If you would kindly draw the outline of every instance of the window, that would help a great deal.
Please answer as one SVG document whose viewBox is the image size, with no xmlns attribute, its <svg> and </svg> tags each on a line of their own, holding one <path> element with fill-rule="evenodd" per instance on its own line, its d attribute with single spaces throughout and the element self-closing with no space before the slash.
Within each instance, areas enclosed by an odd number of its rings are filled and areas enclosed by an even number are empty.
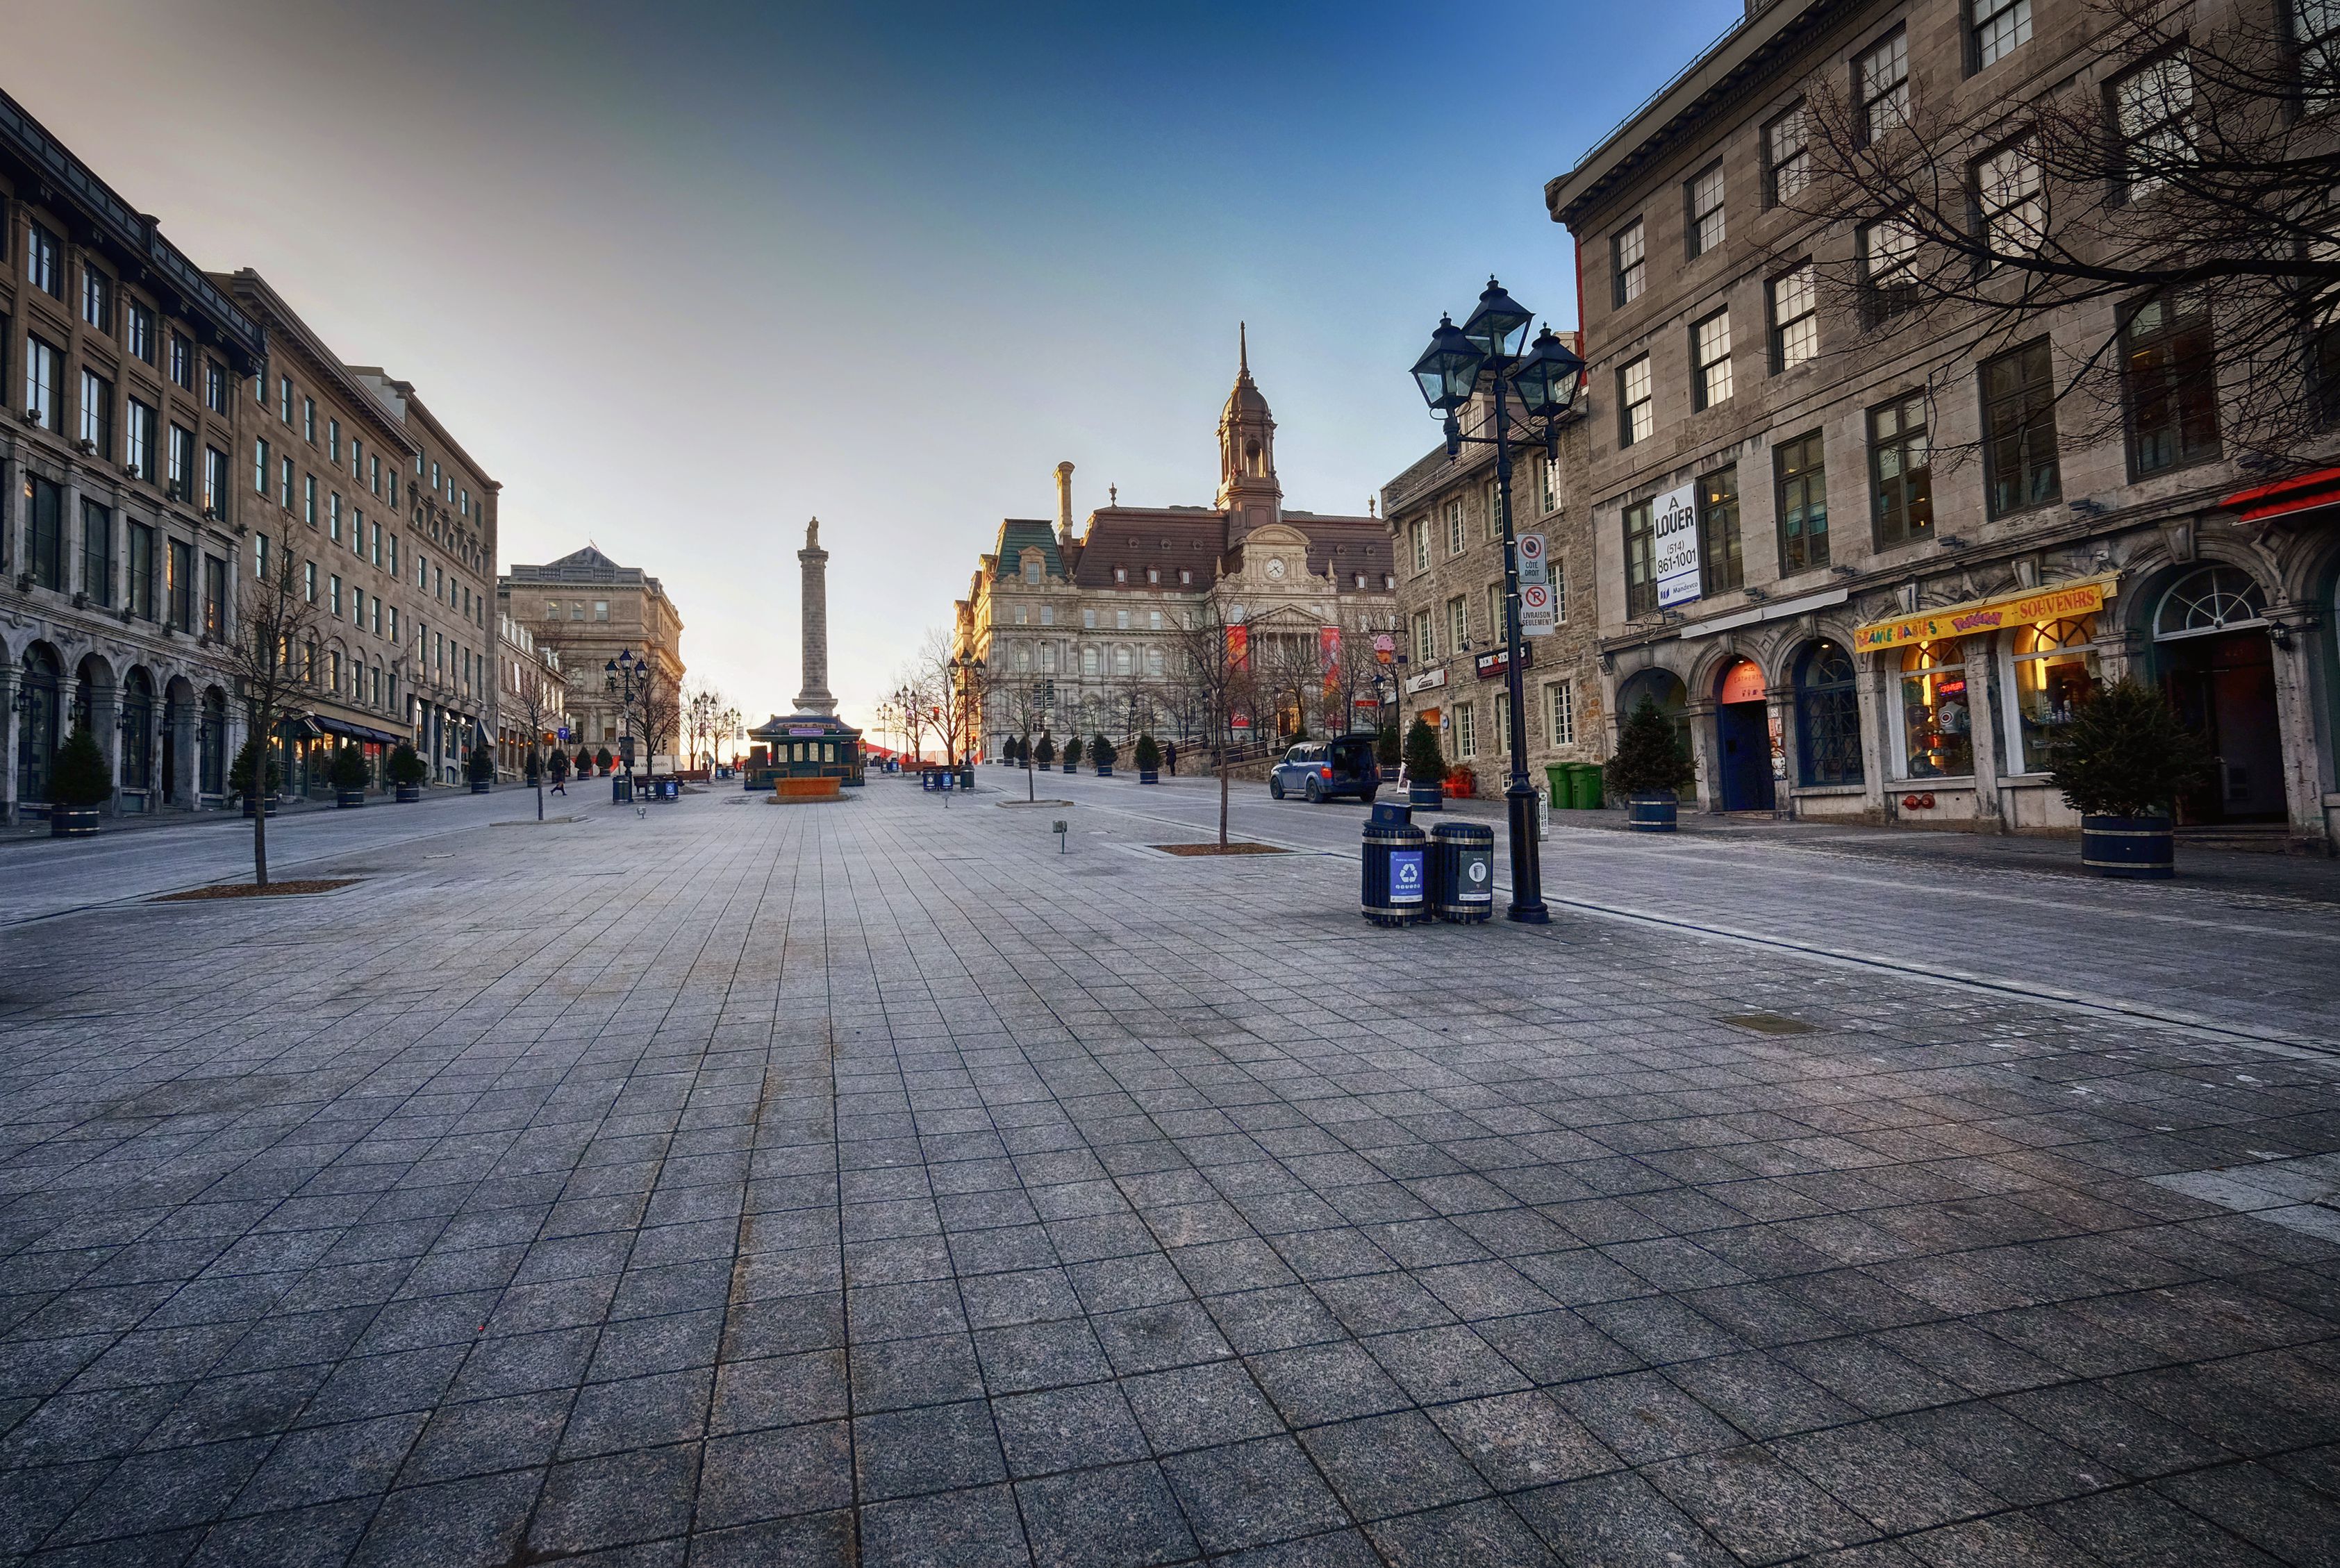
<svg viewBox="0 0 2340 1568">
<path fill-rule="evenodd" d="M 203 563 L 203 631 L 215 639 L 225 636 L 226 562 L 220 557 L 206 555 Z"/>
<path fill-rule="evenodd" d="M 1083 629 L 1095 629 L 1096 623 L 1095 608 L 1085 608 L 1081 611 Z"/>
<path fill-rule="evenodd" d="M 84 323 L 100 332 L 110 335 L 113 329 L 113 281 L 107 275 L 85 262 L 82 268 L 83 286 L 81 297 L 81 309 Z"/>
<path fill-rule="evenodd" d="M 1455 742 L 1455 753 L 1458 757 L 1473 757 L 1476 754 L 1475 714 L 1472 704 L 1464 703 L 1455 705 L 1453 717 Z"/>
<path fill-rule="evenodd" d="M 1732 389 L 1730 320 L 1727 307 L 1696 323 L 1691 330 L 1694 406 L 1700 410 L 1730 399 Z"/>
<path fill-rule="evenodd" d="M 1094 677 L 1100 674 L 1099 650 L 1093 646 L 1085 646 L 1081 650 L 1081 673 L 1084 676 Z"/>
<path fill-rule="evenodd" d="M 1538 463 L 1540 513 L 1546 516 L 1559 509 L 1561 466 L 1556 459 L 1545 457 Z"/>
<path fill-rule="evenodd" d="M 1916 303 L 1915 261 L 1919 242 L 1915 229 L 1903 219 L 1887 218 L 1860 227 L 1859 236 L 1865 315 L 1871 325 L 1907 311 Z"/>
<path fill-rule="evenodd" d="M 369 489 L 379 498 L 382 492 L 382 473 L 381 460 L 377 455 L 367 459 Z"/>
<path fill-rule="evenodd" d="M 286 425 L 291 426 L 293 419 L 293 384 L 289 377 L 279 377 L 279 419 Z"/>
<path fill-rule="evenodd" d="M 1637 219 L 1612 236 L 1613 289 L 1614 304 L 1622 306 L 1640 297 L 1646 284 L 1646 264 L 1644 226 L 1641 220 Z"/>
<path fill-rule="evenodd" d="M 1810 180 L 1811 163 L 1805 106 L 1800 100 L 1763 126 L 1762 142 L 1767 203 L 1774 207 L 1794 200 L 1806 187 Z"/>
<path fill-rule="evenodd" d="M 1710 597 L 1744 586 L 1743 551 L 1740 526 L 1740 500 L 1735 464 L 1702 477 L 1697 488 L 1702 596 Z"/>
<path fill-rule="evenodd" d="M 1040 610 L 1040 624 L 1045 626 L 1052 626 L 1056 624 L 1054 605 L 1044 604 Z"/>
<path fill-rule="evenodd" d="M 1620 433 L 1619 447 L 1628 447 L 1652 435 L 1654 428 L 1651 364 L 1646 353 L 1619 369 Z"/>
<path fill-rule="evenodd" d="M 1553 616 L 1556 624 L 1566 624 L 1568 617 L 1568 597 L 1564 561 L 1553 557 L 1548 564 Z"/>
<path fill-rule="evenodd" d="M 1858 128 L 1865 140 L 1874 141 L 1907 122 L 1909 94 L 1907 33 L 1899 26 L 1859 57 L 1855 74 L 1860 116 Z"/>
<path fill-rule="evenodd" d="M 1485 626 L 1490 644 L 1502 644 L 1507 639 L 1508 628 L 1502 582 L 1497 581 L 1487 586 L 1484 591 Z"/>
<path fill-rule="evenodd" d="M 1994 517 L 2052 502 L 2060 497 L 2053 380 L 2048 340 L 2043 338 L 1989 360 L 1982 369 L 1985 476 L 1990 515 Z"/>
<path fill-rule="evenodd" d="M 1775 451 L 1778 530 L 1781 572 L 1784 576 L 1829 565 L 1823 437 L 1819 430 L 1780 445 Z"/>
<path fill-rule="evenodd" d="M 330 574 L 328 579 L 328 590 L 327 606 L 329 613 L 335 618 L 339 618 L 342 611 L 342 580 L 339 574 Z"/>
<path fill-rule="evenodd" d="M 175 423 L 169 425 L 166 477 L 167 492 L 172 499 L 192 505 L 195 501 L 194 433 Z"/>
<path fill-rule="evenodd" d="M 1869 410 L 1868 418 L 1871 476 L 1874 547 L 1881 550 L 1933 537 L 1926 396 L 1919 391 Z"/>
<path fill-rule="evenodd" d="M 174 383 L 191 393 L 194 389 L 194 349 L 192 340 L 174 330 L 170 339 L 168 371 Z"/>
<path fill-rule="evenodd" d="M 2014 638 L 2009 674 L 2014 696 L 2011 717 L 2017 733 L 2010 751 L 2020 758 L 2021 772 L 2036 774 L 2048 771 L 2048 746 L 2055 733 L 2093 694 L 2099 666 L 2096 648 L 2097 617 L 2091 615 L 2021 626 Z"/>
<path fill-rule="evenodd" d="M 1447 552 L 1450 557 L 1462 554 L 1467 545 L 1463 502 L 1459 498 L 1447 501 L 1444 513 Z"/>
<path fill-rule="evenodd" d="M 196 591 L 193 546 L 185 540 L 169 540 L 167 554 L 168 574 L 166 587 L 166 600 L 170 626 L 178 631 L 191 633 L 195 629 Z"/>
<path fill-rule="evenodd" d="M 156 356 L 155 319 L 153 309 L 134 300 L 127 303 L 125 313 L 126 336 L 128 350 L 148 365 L 154 364 Z"/>
<path fill-rule="evenodd" d="M 316 476 L 309 474 L 303 476 L 302 488 L 303 521 L 311 527 L 316 527 L 319 521 L 318 489 Z M 333 537 L 338 541 L 338 516 Z M 287 505 L 291 501 L 288 495 Z"/>
<path fill-rule="evenodd" d="M 1990 66 L 2031 38 L 2031 0 L 1970 0 L 1970 68 L 1978 70 Z"/>
<path fill-rule="evenodd" d="M 1115 567 L 1114 571 L 1114 579 L 1116 584 L 1125 584 L 1127 580 L 1127 570 L 1125 567 Z"/>
<path fill-rule="evenodd" d="M 304 397 L 302 400 L 302 433 L 304 440 L 313 446 L 316 442 L 317 428 L 315 399 Z M 336 421 L 334 428 L 337 434 L 338 426 Z"/>
<path fill-rule="evenodd" d="M 279 497 L 281 506 L 288 512 L 294 508 L 294 466 L 292 457 L 284 456 L 279 459 L 280 490 Z M 312 507 L 308 521 L 313 524 L 315 519 Z"/>
<path fill-rule="evenodd" d="M 213 361 L 205 361 L 205 406 L 212 411 L 224 415 L 229 412 L 229 380 L 224 367 Z"/>
<path fill-rule="evenodd" d="M 205 487 L 203 499 L 204 508 L 221 521 L 226 521 L 227 494 L 229 484 L 228 455 L 215 448 L 205 448 Z"/>
<path fill-rule="evenodd" d="M 1652 504 L 1647 500 L 1625 507 L 1622 516 L 1627 608 L 1628 618 L 1651 614 L 1658 608 L 1654 558 Z"/>
<path fill-rule="evenodd" d="M 2192 82 L 2188 56 L 2181 50 L 2146 64 L 2113 84 L 2114 113 L 2119 143 L 2125 195 L 2129 201 L 2143 198 L 2196 159 Z"/>
<path fill-rule="evenodd" d="M 36 336 L 27 339 L 25 408 L 41 428 L 61 435 L 63 412 L 63 358 L 58 350 Z"/>
<path fill-rule="evenodd" d="M 128 546 L 126 608 L 135 616 L 150 621 L 157 619 L 157 567 L 154 529 L 145 525 L 133 522 L 127 528 Z"/>
<path fill-rule="evenodd" d="M 1412 641 L 1413 656 L 1416 661 L 1426 662 L 1437 656 L 1433 619 L 1428 610 L 1416 611 L 1413 617 Z"/>
<path fill-rule="evenodd" d="M 1572 745 L 1576 743 L 1575 724 L 1575 708 L 1572 681 L 1562 680 L 1548 684 L 1545 689 L 1548 721 L 1548 744 L 1554 746 Z"/>
<path fill-rule="evenodd" d="M 333 542 L 340 543 L 342 537 L 342 498 L 338 490 L 328 494 L 329 534 Z M 315 480 L 312 475 L 309 481 L 312 488 Z"/>
<path fill-rule="evenodd" d="M 303 593 L 306 602 L 313 604 L 318 600 L 318 570 L 314 561 L 304 562 L 303 570 Z"/>
<path fill-rule="evenodd" d="M 254 563 L 256 580 L 263 584 L 270 583 L 270 541 L 268 536 L 263 533 L 255 533 L 253 537 L 254 547 Z"/>
<path fill-rule="evenodd" d="M 64 299 L 61 242 L 37 221 L 28 220 L 25 269 L 28 282 L 60 301 Z"/>
<path fill-rule="evenodd" d="M 329 459 L 337 466 L 341 463 L 342 450 L 341 428 L 337 419 L 329 419 L 327 449 Z"/>
<path fill-rule="evenodd" d="M 105 379 L 84 369 L 80 380 L 80 439 L 101 458 L 110 458 L 113 450 L 113 387 Z"/>
<path fill-rule="evenodd" d="M 113 514 L 110 509 L 91 500 L 84 500 L 81 509 L 82 547 L 82 588 L 94 605 L 107 608 L 114 605 Z"/>
<path fill-rule="evenodd" d="M 1118 608 L 1115 611 L 1115 629 L 1125 630 L 1130 628 L 1130 612 L 1125 608 Z"/>
<path fill-rule="evenodd" d="M 1448 600 L 1446 606 L 1446 646 L 1452 652 L 1466 651 L 1469 645 L 1466 597 L 1457 595 Z"/>
<path fill-rule="evenodd" d="M 40 476 L 27 474 L 25 479 L 25 494 L 29 518 L 30 544 L 28 566 L 35 585 L 58 592 L 65 591 L 68 572 L 62 488 Z"/>
<path fill-rule="evenodd" d="M 1692 259 L 1713 250 L 1723 242 L 1726 233 L 1723 173 L 1720 160 L 1693 177 L 1685 187 L 1688 220 L 1686 229 L 1688 252 Z"/>
<path fill-rule="evenodd" d="M 157 413 L 154 408 L 135 399 L 126 401 L 126 419 L 124 462 L 139 479 L 152 484 L 156 477 Z"/>
<path fill-rule="evenodd" d="M 1904 650 L 1900 684 L 1902 719 L 1899 732 L 1905 769 L 1902 776 L 1912 779 L 1969 776 L 1973 774 L 1971 721 L 1967 676 L 1959 643 L 1952 641 L 1916 645 Z"/>
<path fill-rule="evenodd" d="M 1856 666 L 1843 648 L 1831 641 L 1813 643 L 1798 662 L 1795 683 L 1800 783 L 1812 786 L 1859 784 L 1864 780 L 1859 723 Z"/>
<path fill-rule="evenodd" d="M 2044 242 L 2047 220 L 2046 202 L 2036 142 L 2028 137 L 1997 151 L 1978 164 L 1976 173 L 1976 203 L 1987 250 L 1994 256 L 2017 256 L 2036 254 Z"/>
<path fill-rule="evenodd" d="M 1769 287 L 1772 321 L 1771 357 L 1774 371 L 1790 370 L 1813 359 L 1818 352 L 1817 295 L 1812 263 L 1806 262 L 1770 281 Z"/>
<path fill-rule="evenodd" d="M 1408 526 L 1413 570 L 1418 573 L 1428 570 L 1430 565 L 1430 547 L 1428 519 L 1417 518 Z"/>
<path fill-rule="evenodd" d="M 2130 473 L 2134 478 L 2216 458 L 2220 453 L 2214 350 L 2208 304 L 2200 291 L 2188 291 L 2150 299 L 2130 313 L 2122 330 L 2123 375 L 2129 433 Z"/>
</svg>

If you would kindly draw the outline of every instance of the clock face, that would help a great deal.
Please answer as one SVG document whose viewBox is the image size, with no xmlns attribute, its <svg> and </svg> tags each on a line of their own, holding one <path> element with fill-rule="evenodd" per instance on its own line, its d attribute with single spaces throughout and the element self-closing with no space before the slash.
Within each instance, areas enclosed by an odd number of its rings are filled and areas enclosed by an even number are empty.
<svg viewBox="0 0 2340 1568">
<path fill-rule="evenodd" d="M 1266 575 L 1272 579 L 1281 579 L 1285 574 L 1285 563 L 1282 557 L 1270 557 L 1266 567 Z"/>
</svg>

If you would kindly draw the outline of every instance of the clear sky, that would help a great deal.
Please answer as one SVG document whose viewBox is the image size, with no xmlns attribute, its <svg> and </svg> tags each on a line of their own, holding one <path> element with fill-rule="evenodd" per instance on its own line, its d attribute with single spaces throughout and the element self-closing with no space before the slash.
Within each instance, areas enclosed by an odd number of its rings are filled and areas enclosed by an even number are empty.
<svg viewBox="0 0 2340 1568">
<path fill-rule="evenodd" d="M 927 626 L 944 624 L 1002 517 L 1051 515 L 1055 463 L 1076 462 L 1076 505 L 1208 503 L 1215 480 L 1214 423 L 1233 376 L 1236 321 L 1249 321 L 1253 371 L 1274 409 L 1287 505 L 1351 513 L 1437 438 L 1404 372 L 1444 308 L 1462 317 L 1490 271 L 1562 328 L 1574 323 L 1573 260 L 1541 188 L 1741 13 L 1740 0 L 1090 4 L 331 4 L 324 0 L 0 0 L 0 84 L 207 269 L 258 268 L 344 359 L 406 378 L 503 488 L 501 561 L 546 561 L 587 542 L 661 577 L 685 619 L 684 659 L 757 722 L 798 689 L 796 562 L 806 518 L 818 513 L 829 550 L 830 686 L 865 721 Z"/>
</svg>

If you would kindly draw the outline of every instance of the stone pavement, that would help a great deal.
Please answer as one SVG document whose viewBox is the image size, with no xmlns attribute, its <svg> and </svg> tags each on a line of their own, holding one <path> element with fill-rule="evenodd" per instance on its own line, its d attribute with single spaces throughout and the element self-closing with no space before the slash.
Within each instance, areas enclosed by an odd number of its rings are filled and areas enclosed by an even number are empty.
<svg viewBox="0 0 2340 1568">
<path fill-rule="evenodd" d="M 1176 861 L 1142 846 L 1189 836 L 1105 804 L 1018 810 L 883 780 L 847 805 L 778 808 L 720 794 L 532 832 L 487 828 L 347 852 L 358 888 L 273 904 L 114 905 L 0 930 L 0 1560 L 82 1563 L 2329 1563 L 2340 1524 L 2340 1214 L 2317 1202 L 2236 1206 L 2340 1146 L 2340 1061 L 1585 912 L 1552 926 L 1373 930 L 1354 917 L 1354 864 L 1331 855 Z"/>
</svg>

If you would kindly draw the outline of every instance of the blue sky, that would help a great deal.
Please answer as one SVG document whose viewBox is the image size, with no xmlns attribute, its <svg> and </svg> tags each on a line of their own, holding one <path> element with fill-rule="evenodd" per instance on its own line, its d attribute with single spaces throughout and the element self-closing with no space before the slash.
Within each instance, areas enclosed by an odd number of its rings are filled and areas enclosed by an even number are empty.
<svg viewBox="0 0 2340 1568">
<path fill-rule="evenodd" d="M 1477 4 L 967 5 L 322 5 L 253 0 L 0 0 L 7 90 L 207 267 L 256 266 L 345 358 L 408 378 L 503 486 L 503 560 L 546 560 L 587 540 L 662 577 L 685 616 L 685 660 L 759 719 L 798 689 L 795 550 L 814 512 L 830 552 L 831 686 L 864 719 L 927 626 L 944 622 L 1002 516 L 1047 516 L 1056 462 L 1076 462 L 1076 506 L 1207 502 L 1215 479 L 1214 421 L 1233 374 L 1236 321 L 1250 321 L 1253 370 L 1275 412 L 1287 504 L 1351 513 L 1436 439 L 1404 372 L 1443 310 L 1464 311 L 1491 270 L 1523 301 L 1572 325 L 1575 281 L 1566 234 L 1544 216 L 1541 187 L 1740 14 L 1740 0 Z"/>
</svg>

